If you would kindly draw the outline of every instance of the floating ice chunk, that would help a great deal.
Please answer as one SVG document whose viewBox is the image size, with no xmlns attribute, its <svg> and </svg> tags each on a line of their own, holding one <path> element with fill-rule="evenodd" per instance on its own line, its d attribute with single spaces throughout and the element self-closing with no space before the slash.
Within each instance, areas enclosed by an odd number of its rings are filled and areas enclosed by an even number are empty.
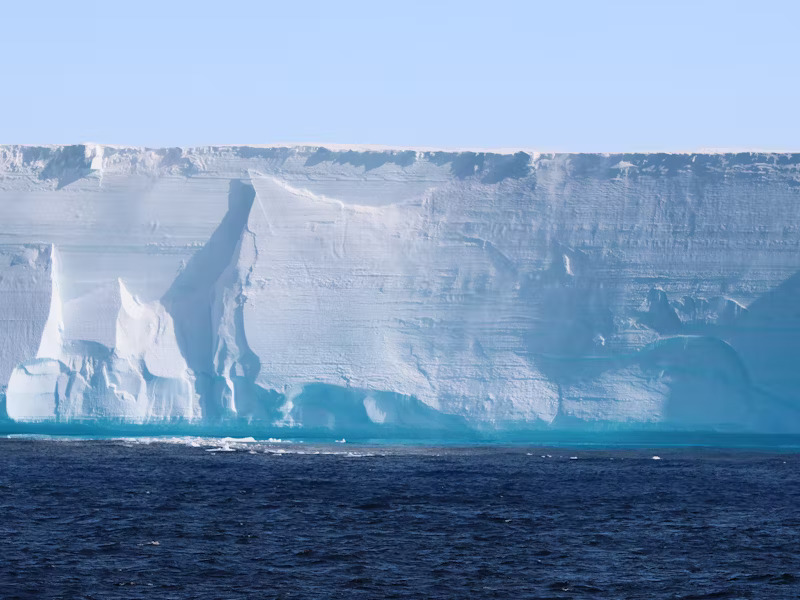
<svg viewBox="0 0 800 600">
<path fill-rule="evenodd" d="M 222 446 L 211 448 L 206 449 L 207 452 L 217 453 L 218 452 L 234 452 L 237 450 L 229 445 L 222 445 Z"/>
</svg>

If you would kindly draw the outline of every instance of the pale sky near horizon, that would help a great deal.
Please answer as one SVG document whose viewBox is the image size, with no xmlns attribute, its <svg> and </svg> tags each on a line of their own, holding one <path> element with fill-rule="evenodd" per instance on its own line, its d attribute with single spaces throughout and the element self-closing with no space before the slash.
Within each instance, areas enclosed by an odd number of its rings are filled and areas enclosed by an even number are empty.
<svg viewBox="0 0 800 600">
<path fill-rule="evenodd" d="M 516 147 L 564 151 L 670 151 L 709 148 L 800 150 L 800 85 L 798 78 L 800 3 L 793 1 L 644 0 L 472 1 L 385 2 L 375 1 L 139 0 L 134 2 L 45 0 L 35 3 L 1 0 L 0 37 L 7 52 L 0 77 L 0 143 L 36 144 L 88 142 L 157 146 L 299 142 L 450 147 Z"/>
</svg>

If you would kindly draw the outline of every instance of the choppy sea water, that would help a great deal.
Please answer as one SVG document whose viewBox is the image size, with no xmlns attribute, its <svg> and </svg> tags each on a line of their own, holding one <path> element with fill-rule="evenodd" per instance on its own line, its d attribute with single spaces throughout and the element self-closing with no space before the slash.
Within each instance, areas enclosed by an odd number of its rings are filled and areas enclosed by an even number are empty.
<svg viewBox="0 0 800 600">
<path fill-rule="evenodd" d="M 595 448 L 378 446 L 191 439 L 79 441 L 0 439 L 0 598 L 190 598 L 203 599 L 276 598 L 800 598 L 800 455 L 794 452 L 676 448 L 599 449 Z"/>
</svg>

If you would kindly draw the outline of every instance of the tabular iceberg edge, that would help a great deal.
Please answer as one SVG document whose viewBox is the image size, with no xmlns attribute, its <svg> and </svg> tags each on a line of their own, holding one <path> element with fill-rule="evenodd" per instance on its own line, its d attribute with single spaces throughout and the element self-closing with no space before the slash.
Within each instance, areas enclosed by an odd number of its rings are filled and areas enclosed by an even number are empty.
<svg viewBox="0 0 800 600">
<path fill-rule="evenodd" d="M 800 424 L 800 154 L 684 154 L 594 155 L 325 149 L 305 146 L 281 148 L 225 147 L 156 150 L 99 146 L 4 147 L 0 150 L 0 327 L 0 419 L 3 429 L 111 431 L 221 431 L 443 438 L 475 433 L 574 430 L 653 430 L 798 433 Z"/>
</svg>

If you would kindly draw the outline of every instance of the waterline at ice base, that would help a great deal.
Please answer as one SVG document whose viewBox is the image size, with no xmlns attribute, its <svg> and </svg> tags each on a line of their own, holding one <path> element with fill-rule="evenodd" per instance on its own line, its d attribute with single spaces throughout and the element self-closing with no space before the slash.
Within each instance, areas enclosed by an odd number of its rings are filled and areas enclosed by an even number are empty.
<svg viewBox="0 0 800 600">
<path fill-rule="evenodd" d="M 555 154 L 316 147 L 219 147 L 154 149 L 81 145 L 44 147 L 0 146 L 0 432 L 219 433 L 448 439 L 544 432 L 653 432 L 800 433 L 800 154 Z"/>
</svg>

